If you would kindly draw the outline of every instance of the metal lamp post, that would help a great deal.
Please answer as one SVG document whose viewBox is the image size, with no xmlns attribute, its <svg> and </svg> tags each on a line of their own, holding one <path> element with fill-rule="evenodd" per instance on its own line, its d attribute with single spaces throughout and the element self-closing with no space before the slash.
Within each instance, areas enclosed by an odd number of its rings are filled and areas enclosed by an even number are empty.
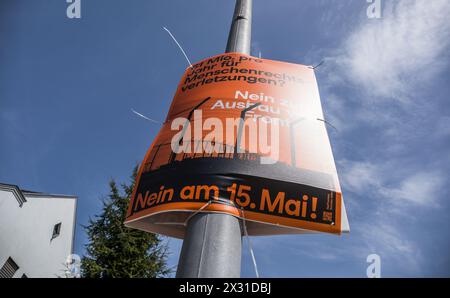
<svg viewBox="0 0 450 298">
<path fill-rule="evenodd" d="M 188 221 L 177 270 L 176 277 L 183 278 L 198 277 L 203 278 L 207 277 L 228 278 L 240 277 L 242 238 L 242 234 L 240 220 L 232 215 L 216 213 L 198 213 Z M 237 52 L 250 55 L 251 35 L 252 0 L 237 0 L 227 43 L 226 52 Z"/>
</svg>

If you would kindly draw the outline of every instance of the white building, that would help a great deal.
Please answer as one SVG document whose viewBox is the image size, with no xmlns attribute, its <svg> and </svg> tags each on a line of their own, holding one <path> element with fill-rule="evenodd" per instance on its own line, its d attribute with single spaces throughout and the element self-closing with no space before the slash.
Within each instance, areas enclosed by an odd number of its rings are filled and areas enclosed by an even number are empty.
<svg viewBox="0 0 450 298">
<path fill-rule="evenodd" d="M 66 258 L 72 254 L 74 238 L 77 197 L 73 196 L 48 194 L 21 190 L 14 185 L 0 183 L 0 277 L 65 277 Z"/>
</svg>

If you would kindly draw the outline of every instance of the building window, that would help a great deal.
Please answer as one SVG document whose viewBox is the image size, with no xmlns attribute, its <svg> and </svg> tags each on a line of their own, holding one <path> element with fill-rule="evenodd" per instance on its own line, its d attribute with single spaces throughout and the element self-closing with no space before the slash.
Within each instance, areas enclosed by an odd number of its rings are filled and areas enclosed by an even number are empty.
<svg viewBox="0 0 450 298">
<path fill-rule="evenodd" d="M 10 256 L 0 270 L 0 278 L 12 278 L 16 272 L 19 268 L 19 267 Z"/>
<path fill-rule="evenodd" d="M 54 225 L 52 236 L 51 240 L 52 239 L 53 239 L 59 236 L 60 235 L 61 225 L 62 223 L 61 222 L 59 223 Z"/>
</svg>

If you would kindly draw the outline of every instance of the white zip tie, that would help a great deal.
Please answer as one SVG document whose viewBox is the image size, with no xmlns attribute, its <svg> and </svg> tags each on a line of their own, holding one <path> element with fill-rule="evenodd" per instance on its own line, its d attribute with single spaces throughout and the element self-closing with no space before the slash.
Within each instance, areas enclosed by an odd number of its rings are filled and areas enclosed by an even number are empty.
<svg viewBox="0 0 450 298">
<path fill-rule="evenodd" d="M 253 263 L 255 272 L 257 278 L 259 278 L 259 273 L 257 267 L 257 265 L 253 250 L 249 236 L 247 230 L 246 225 L 246 221 L 244 211 L 242 207 L 241 208 L 243 223 L 244 233 L 247 239 L 249 248 Z"/>
<path fill-rule="evenodd" d="M 228 205 L 230 202 L 234 207 L 234 202 L 232 202 L 231 201 L 219 198 L 214 198 L 216 199 L 212 199 L 207 202 L 200 208 L 193 213 L 187 218 L 183 224 L 185 226 L 187 226 L 188 221 L 194 216 L 203 210 L 208 206 L 215 201 L 219 201 L 220 202 L 225 203 Z"/>
<path fill-rule="evenodd" d="M 322 65 L 325 61 L 323 59 L 318 65 L 313 66 L 309 66 L 307 67 L 314 70 Z"/>
<path fill-rule="evenodd" d="M 316 119 L 319 121 L 321 121 L 335 129 L 337 132 L 338 130 L 336 127 L 326 120 L 318 118 Z"/>
<path fill-rule="evenodd" d="M 138 115 L 138 116 L 150 121 L 158 124 L 162 124 L 162 123 L 156 120 L 150 118 L 136 111 L 132 108 L 131 107 L 131 111 L 135 114 Z"/>
<path fill-rule="evenodd" d="M 250 238 L 247 231 L 245 215 L 243 208 L 241 206 L 241 210 L 242 218 L 243 222 L 244 234 L 247 240 L 249 249 L 251 255 L 254 268 L 256 276 L 258 279 L 260 277 L 259 274 L 256 261 Z M 187 218 L 183 225 L 187 226 L 188 221 L 197 214 L 203 210 L 215 201 L 218 201 L 226 204 L 230 203 L 234 206 L 235 206 L 234 202 L 227 200 L 219 198 L 218 198 L 207 201 L 202 207 L 197 210 Z"/>
<path fill-rule="evenodd" d="M 200 212 L 204 209 L 211 204 L 212 201 L 208 201 L 208 202 L 204 204 L 204 205 L 189 216 L 185 221 L 183 225 L 186 226 L 187 226 L 188 221 L 194 216 Z"/>
<path fill-rule="evenodd" d="M 192 63 L 190 61 L 188 57 L 182 47 L 178 42 L 176 39 L 169 30 L 165 27 L 163 27 L 164 31 L 165 29 L 171 37 L 175 42 L 183 54 L 189 64 L 191 69 L 193 69 Z"/>
</svg>

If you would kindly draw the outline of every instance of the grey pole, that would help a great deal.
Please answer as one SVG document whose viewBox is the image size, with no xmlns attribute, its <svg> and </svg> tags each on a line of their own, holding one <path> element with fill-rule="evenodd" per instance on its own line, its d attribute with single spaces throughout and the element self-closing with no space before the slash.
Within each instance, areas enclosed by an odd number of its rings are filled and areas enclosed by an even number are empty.
<svg viewBox="0 0 450 298">
<path fill-rule="evenodd" d="M 251 31 L 252 9 L 252 0 L 236 0 L 236 4 L 232 22 L 230 29 L 226 50 L 226 52 L 237 52 L 250 55 L 251 49 Z"/>
<path fill-rule="evenodd" d="M 176 277 L 181 278 L 190 278 L 194 277 L 207 278 L 229 278 L 240 277 L 242 237 L 240 220 L 232 215 L 215 213 L 199 213 L 194 216 L 188 221 L 177 270 Z M 236 4 L 226 48 L 226 52 L 238 52 L 246 54 L 250 54 L 251 35 L 251 22 L 252 0 L 236 0 Z"/>
</svg>

